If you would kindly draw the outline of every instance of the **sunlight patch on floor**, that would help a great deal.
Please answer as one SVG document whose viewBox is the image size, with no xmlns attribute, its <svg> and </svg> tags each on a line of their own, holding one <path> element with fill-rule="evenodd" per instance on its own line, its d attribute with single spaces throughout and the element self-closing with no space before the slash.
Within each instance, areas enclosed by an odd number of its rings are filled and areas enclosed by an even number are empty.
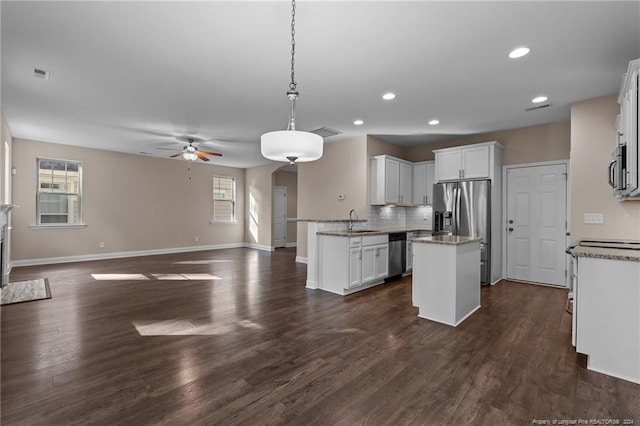
<svg viewBox="0 0 640 426">
<path fill-rule="evenodd" d="M 202 265 L 216 263 L 229 263 L 233 261 L 231 260 L 192 260 L 188 261 L 183 261 L 173 262 L 173 264 L 184 265 Z"/>
<path fill-rule="evenodd" d="M 90 274 L 96 280 L 149 280 L 149 278 L 143 274 Z"/>
<path fill-rule="evenodd" d="M 141 336 L 167 336 L 171 335 L 175 336 L 196 335 L 221 335 L 236 331 L 240 327 L 255 330 L 262 330 L 263 326 L 249 320 L 243 320 L 233 324 L 227 324 L 221 325 L 212 323 L 202 324 L 200 320 L 174 319 L 169 320 L 151 321 L 148 320 L 133 321 L 132 324 Z"/>
<path fill-rule="evenodd" d="M 141 274 L 90 274 L 96 281 L 121 281 L 146 280 L 144 281 L 153 280 L 171 280 L 175 281 L 198 280 L 222 280 L 222 277 L 206 273 L 194 273 L 190 274 L 147 274 L 149 275 Z"/>
<path fill-rule="evenodd" d="M 151 276 L 158 280 L 221 280 L 221 277 L 210 274 L 151 274 Z"/>
</svg>

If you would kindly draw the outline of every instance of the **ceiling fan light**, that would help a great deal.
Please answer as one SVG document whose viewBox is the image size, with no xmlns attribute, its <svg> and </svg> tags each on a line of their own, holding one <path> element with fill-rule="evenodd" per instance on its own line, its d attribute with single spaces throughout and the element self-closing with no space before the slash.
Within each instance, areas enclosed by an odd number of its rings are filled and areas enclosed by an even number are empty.
<svg viewBox="0 0 640 426">
<path fill-rule="evenodd" d="M 195 152 L 185 151 L 182 155 L 185 160 L 191 161 L 195 161 L 198 157 L 196 153 Z"/>
<path fill-rule="evenodd" d="M 261 152 L 264 157 L 271 160 L 288 162 L 290 157 L 296 158 L 295 162 L 307 162 L 314 161 L 322 157 L 323 151 L 323 138 L 317 134 L 308 132 L 291 130 L 283 130 L 281 131 L 274 131 L 266 133 L 261 136 Z"/>
</svg>

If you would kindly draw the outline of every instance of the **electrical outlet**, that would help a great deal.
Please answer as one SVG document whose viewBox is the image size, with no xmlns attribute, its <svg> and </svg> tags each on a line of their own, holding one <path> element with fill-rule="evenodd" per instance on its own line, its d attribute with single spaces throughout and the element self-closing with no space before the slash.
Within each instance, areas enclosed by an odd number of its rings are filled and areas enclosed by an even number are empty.
<svg viewBox="0 0 640 426">
<path fill-rule="evenodd" d="M 105 243 L 104 242 L 100 242 L 99 244 L 99 248 L 103 248 L 105 247 Z"/>
<path fill-rule="evenodd" d="M 197 242 L 199 241 L 199 237 L 197 236 L 196 235 L 194 239 L 196 243 Z"/>
<path fill-rule="evenodd" d="M 585 213 L 584 216 L 584 223 L 587 224 L 603 224 L 604 222 L 603 214 L 601 213 Z"/>
</svg>

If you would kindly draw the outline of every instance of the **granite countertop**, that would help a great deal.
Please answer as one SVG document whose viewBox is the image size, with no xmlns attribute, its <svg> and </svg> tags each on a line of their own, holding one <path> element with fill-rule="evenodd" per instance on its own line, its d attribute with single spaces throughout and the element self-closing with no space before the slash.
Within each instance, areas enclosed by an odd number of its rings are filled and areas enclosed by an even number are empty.
<svg viewBox="0 0 640 426">
<path fill-rule="evenodd" d="M 572 253 L 576 257 L 582 257 L 603 259 L 640 262 L 640 250 L 611 248 L 580 246 L 576 246 Z"/>
<path fill-rule="evenodd" d="M 339 231 L 322 231 L 315 233 L 318 235 L 334 236 L 345 237 L 356 237 L 372 235 L 383 235 L 392 233 L 405 232 L 432 232 L 431 229 L 424 228 L 410 227 L 403 227 L 399 228 L 398 227 L 394 228 L 384 228 L 367 230 Z"/>
<path fill-rule="evenodd" d="M 343 223 L 341 222 L 347 223 L 351 222 L 354 223 L 367 222 L 367 219 L 355 219 L 350 221 L 349 219 L 302 219 L 298 218 L 296 219 L 292 219 L 289 221 L 302 222 L 313 222 L 334 223 Z"/>
<path fill-rule="evenodd" d="M 411 239 L 412 242 L 417 243 L 444 244 L 442 245 L 458 245 L 481 241 L 481 238 L 477 237 L 462 236 L 444 235 L 432 235 L 434 236 Z"/>
</svg>

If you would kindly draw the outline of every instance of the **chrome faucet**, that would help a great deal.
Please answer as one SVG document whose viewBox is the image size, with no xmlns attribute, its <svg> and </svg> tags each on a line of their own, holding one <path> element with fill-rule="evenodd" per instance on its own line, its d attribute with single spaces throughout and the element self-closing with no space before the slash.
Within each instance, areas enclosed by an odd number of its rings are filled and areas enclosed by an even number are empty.
<svg viewBox="0 0 640 426">
<path fill-rule="evenodd" d="M 358 220 L 358 216 L 355 210 L 356 209 L 351 209 L 349 213 L 349 221 L 348 230 L 350 233 L 353 229 L 353 220 L 354 222 L 353 216 L 355 216 L 355 220 Z"/>
</svg>

